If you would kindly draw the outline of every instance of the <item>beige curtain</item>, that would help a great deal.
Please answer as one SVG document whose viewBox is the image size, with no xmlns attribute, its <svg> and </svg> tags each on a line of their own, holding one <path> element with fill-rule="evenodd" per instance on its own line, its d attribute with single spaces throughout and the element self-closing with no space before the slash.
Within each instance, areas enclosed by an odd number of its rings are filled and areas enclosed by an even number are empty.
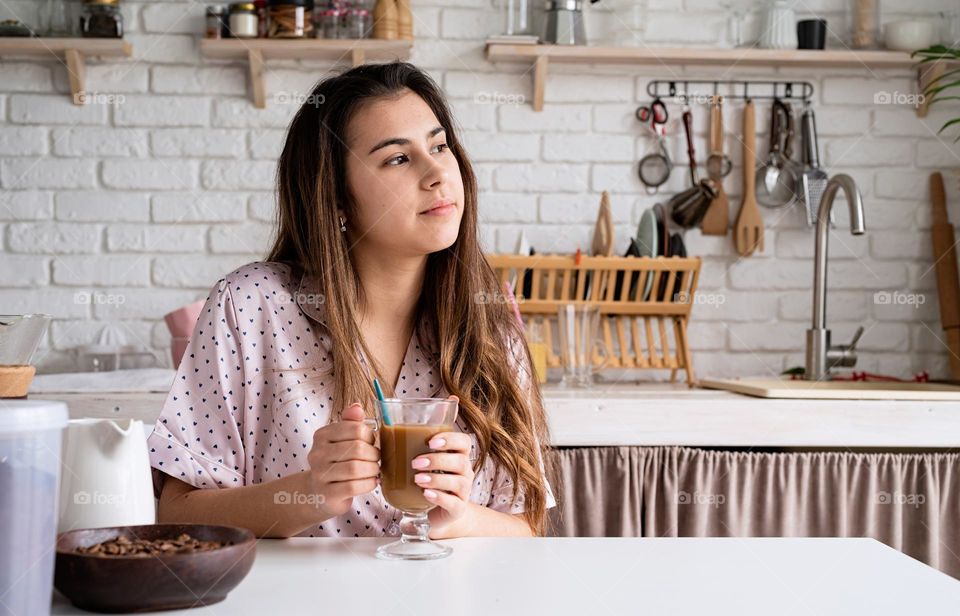
<svg viewBox="0 0 960 616">
<path fill-rule="evenodd" d="M 708 536 L 721 537 L 750 536 L 871 537 L 960 579 L 960 453 L 875 453 L 819 452 L 765 453 L 714 450 L 683 447 L 588 447 L 554 449 L 559 472 L 558 507 L 550 511 L 555 536 Z"/>
</svg>

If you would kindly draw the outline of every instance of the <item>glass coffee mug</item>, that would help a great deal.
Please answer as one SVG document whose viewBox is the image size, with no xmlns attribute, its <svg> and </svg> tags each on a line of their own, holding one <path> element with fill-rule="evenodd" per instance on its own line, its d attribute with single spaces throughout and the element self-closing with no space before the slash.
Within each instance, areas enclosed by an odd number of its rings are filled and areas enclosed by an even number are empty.
<svg viewBox="0 0 960 616">
<path fill-rule="evenodd" d="M 411 468 L 413 458 L 433 451 L 428 444 L 429 440 L 438 433 L 453 431 L 458 412 L 458 400 L 430 398 L 389 398 L 378 403 L 378 425 L 381 453 L 381 487 L 384 498 L 392 506 L 402 511 L 403 515 L 400 524 L 401 537 L 397 541 L 377 548 L 376 556 L 391 560 L 426 560 L 446 557 L 452 553 L 452 548 L 430 540 L 428 536 L 430 528 L 428 513 L 435 505 L 423 497 L 423 488 L 415 483 L 414 476 L 421 471 Z M 384 408 L 390 420 L 387 426 L 383 419 Z"/>
<path fill-rule="evenodd" d="M 563 368 L 562 387 L 587 388 L 592 387 L 594 374 L 607 364 L 609 358 L 607 349 L 598 336 L 601 316 L 599 306 L 576 304 L 566 304 L 558 307 L 558 320 L 561 364 Z M 600 366 L 594 366 L 594 355 L 602 359 Z"/>
</svg>

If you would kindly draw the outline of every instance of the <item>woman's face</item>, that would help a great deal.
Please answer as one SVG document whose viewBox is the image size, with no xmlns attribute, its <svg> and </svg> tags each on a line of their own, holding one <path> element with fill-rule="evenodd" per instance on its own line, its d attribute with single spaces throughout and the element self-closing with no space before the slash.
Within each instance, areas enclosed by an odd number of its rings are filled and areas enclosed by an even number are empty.
<svg viewBox="0 0 960 616">
<path fill-rule="evenodd" d="M 446 144 L 446 134 L 432 110 L 417 94 L 407 90 L 397 98 L 383 98 L 366 104 L 351 118 L 346 133 L 347 156 L 346 167 L 348 188 L 355 205 L 348 217 L 347 224 L 352 244 L 381 255 L 422 256 L 447 248 L 456 241 L 463 212 L 464 190 L 457 160 Z"/>
</svg>

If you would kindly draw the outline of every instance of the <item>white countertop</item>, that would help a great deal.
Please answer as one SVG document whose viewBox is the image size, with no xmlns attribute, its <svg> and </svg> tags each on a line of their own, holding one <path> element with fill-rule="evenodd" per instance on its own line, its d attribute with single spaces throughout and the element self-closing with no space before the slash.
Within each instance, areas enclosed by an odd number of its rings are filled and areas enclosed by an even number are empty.
<svg viewBox="0 0 960 616">
<path fill-rule="evenodd" d="M 649 384 L 599 384 L 590 390 L 566 390 L 550 384 L 543 390 L 554 446 L 653 446 L 664 445 L 754 447 L 960 448 L 960 402 L 934 401 L 826 400 L 761 399 L 719 390 L 691 389 L 684 384 Z M 134 417 L 152 426 L 166 395 L 162 393 L 42 393 L 31 397 L 63 400 L 69 404 L 71 417 Z"/>
<path fill-rule="evenodd" d="M 951 613 L 960 605 L 960 582 L 874 540 L 857 538 L 464 538 L 447 541 L 455 550 L 451 557 L 437 561 L 389 562 L 374 558 L 375 547 L 392 539 L 297 538 L 288 540 L 261 540 L 252 572 L 220 604 L 191 610 L 162 612 L 170 616 L 297 614 L 454 614 L 458 615 L 545 614 L 598 615 L 648 614 L 705 615 L 888 615 Z M 52 615 L 85 614 L 55 594 Z"/>
</svg>

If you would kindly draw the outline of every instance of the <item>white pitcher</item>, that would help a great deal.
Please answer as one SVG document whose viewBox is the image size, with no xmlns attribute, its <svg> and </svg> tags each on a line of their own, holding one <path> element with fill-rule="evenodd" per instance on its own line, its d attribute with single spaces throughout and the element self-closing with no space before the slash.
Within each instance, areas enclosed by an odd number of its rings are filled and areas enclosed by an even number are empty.
<svg viewBox="0 0 960 616">
<path fill-rule="evenodd" d="M 151 472 L 143 424 L 140 420 L 126 419 L 119 420 L 86 418 L 70 421 L 64 436 L 60 495 L 59 533 L 74 529 L 147 524 L 155 524 L 156 514 Z"/>
</svg>

